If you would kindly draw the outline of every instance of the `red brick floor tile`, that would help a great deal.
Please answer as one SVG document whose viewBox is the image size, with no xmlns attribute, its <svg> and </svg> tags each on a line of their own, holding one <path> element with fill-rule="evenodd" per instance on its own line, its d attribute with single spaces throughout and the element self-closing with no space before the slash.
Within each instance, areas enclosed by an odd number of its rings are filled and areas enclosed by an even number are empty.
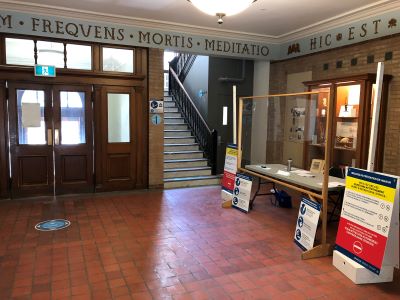
<svg viewBox="0 0 400 300">
<path fill-rule="evenodd" d="M 130 295 L 132 299 L 137 300 L 135 299 L 140 300 L 151 300 L 153 299 L 150 293 L 148 292 L 141 292 L 139 293 L 133 293 Z"/>
<path fill-rule="evenodd" d="M 90 287 L 87 285 L 81 285 L 77 286 L 73 286 L 71 289 L 72 293 L 73 296 L 80 295 L 86 295 L 90 294 Z"/>
<path fill-rule="evenodd" d="M 51 295 L 52 299 L 57 299 L 61 298 L 70 297 L 71 295 L 71 291 L 68 287 L 67 289 L 52 289 L 52 293 Z"/>
<path fill-rule="evenodd" d="M 12 297 L 17 297 L 26 296 L 31 294 L 32 288 L 31 286 L 25 286 L 21 287 L 17 287 L 13 288 L 12 293 Z"/>
<path fill-rule="evenodd" d="M 123 286 L 119 286 L 121 287 L 117 287 L 111 288 L 111 293 L 113 297 L 123 296 L 124 295 L 129 295 L 130 293 L 129 289 L 127 288 L 129 287 Z"/>
<path fill-rule="evenodd" d="M 51 295 L 50 291 L 45 291 L 43 292 L 36 292 L 32 293 L 31 298 L 31 300 L 49 300 L 51 299 Z"/>
<path fill-rule="evenodd" d="M 258 198 L 254 209 L 248 214 L 242 214 L 235 210 L 220 208 L 220 190 L 217 186 L 197 189 L 186 189 L 58 197 L 51 207 L 41 200 L 31 199 L 0 202 L 0 235 L 2 239 L 0 246 L 0 299 L 97 299 L 287 299 L 398 299 L 400 294 L 400 272 L 396 270 L 393 283 L 357 286 L 333 267 L 331 257 L 301 261 L 301 251 L 293 242 L 293 226 L 297 217 L 298 209 L 285 210 L 271 206 L 270 202 Z M 50 233 L 37 232 L 32 227 L 42 219 L 66 216 L 72 223 L 68 229 Z M 337 225 L 329 225 L 330 233 L 334 235 Z"/>
</svg>

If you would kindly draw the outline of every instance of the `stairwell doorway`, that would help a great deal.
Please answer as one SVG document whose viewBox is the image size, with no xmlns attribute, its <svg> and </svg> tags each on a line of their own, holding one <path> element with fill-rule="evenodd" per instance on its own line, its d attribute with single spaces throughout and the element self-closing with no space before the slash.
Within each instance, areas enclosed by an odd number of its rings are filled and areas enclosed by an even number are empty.
<svg viewBox="0 0 400 300">
<path fill-rule="evenodd" d="M 164 147 L 164 188 L 170 188 L 196 186 L 215 185 L 220 184 L 220 176 L 212 175 L 212 170 L 208 159 L 199 142 L 199 138 L 195 136 L 190 124 L 187 121 L 185 114 L 184 107 L 177 104 L 176 97 L 169 89 L 171 85 L 169 71 L 169 62 L 178 57 L 179 53 L 169 52 L 164 52 Z M 182 93 L 188 94 L 185 90 Z M 185 65 L 181 66 L 185 69 Z"/>
</svg>

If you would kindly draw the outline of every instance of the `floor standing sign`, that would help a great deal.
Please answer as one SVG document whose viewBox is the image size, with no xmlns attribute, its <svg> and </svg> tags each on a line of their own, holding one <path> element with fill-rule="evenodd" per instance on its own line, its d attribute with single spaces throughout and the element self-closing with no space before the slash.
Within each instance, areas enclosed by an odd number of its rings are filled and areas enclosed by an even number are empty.
<svg viewBox="0 0 400 300">
<path fill-rule="evenodd" d="M 234 187 L 235 181 L 235 177 L 237 170 L 237 161 L 238 153 L 237 146 L 233 144 L 228 144 L 226 150 L 223 178 L 222 181 L 222 192 L 221 190 L 222 206 L 225 207 L 230 207 L 232 202 L 232 198 Z"/>
<path fill-rule="evenodd" d="M 304 251 L 309 250 L 313 248 L 314 241 L 319 219 L 321 208 L 321 204 L 311 200 L 303 197 L 300 204 L 295 233 L 294 242 Z"/>
<path fill-rule="evenodd" d="M 349 168 L 346 179 L 346 186 L 333 259 L 333 264 L 356 284 L 363 283 L 386 282 L 393 280 L 394 267 L 399 268 L 399 177 L 353 168 Z"/>
<path fill-rule="evenodd" d="M 236 173 L 235 181 L 234 186 L 232 202 L 232 206 L 241 210 L 241 211 L 248 212 L 249 210 L 251 192 L 252 184 L 252 177 L 249 176 L 241 173 Z"/>
</svg>

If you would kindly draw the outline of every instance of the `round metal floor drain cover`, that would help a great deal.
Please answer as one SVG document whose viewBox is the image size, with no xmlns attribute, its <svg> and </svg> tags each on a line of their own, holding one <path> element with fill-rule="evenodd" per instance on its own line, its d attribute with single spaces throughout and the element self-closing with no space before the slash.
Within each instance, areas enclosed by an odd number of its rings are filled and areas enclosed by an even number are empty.
<svg viewBox="0 0 400 300">
<path fill-rule="evenodd" d="M 53 220 L 49 220 L 38 223 L 35 227 L 35 229 L 42 231 L 48 231 L 59 230 L 67 227 L 71 224 L 70 221 L 62 219 L 57 219 Z"/>
</svg>

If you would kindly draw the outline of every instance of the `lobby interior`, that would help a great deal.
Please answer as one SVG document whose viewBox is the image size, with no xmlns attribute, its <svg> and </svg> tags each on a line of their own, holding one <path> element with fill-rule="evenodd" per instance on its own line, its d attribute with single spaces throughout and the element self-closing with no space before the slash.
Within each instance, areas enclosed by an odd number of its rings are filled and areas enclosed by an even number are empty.
<svg viewBox="0 0 400 300">
<path fill-rule="evenodd" d="M 244 12 L 231 16 L 222 16 L 223 24 L 218 24 L 218 17 L 204 14 L 186 0 L 129 1 L 94 0 L 86 1 L 36 0 L 28 3 L 23 1 L 0 1 L 0 164 L 0 299 L 42 300 L 49 299 L 339 299 L 400 299 L 400 270 L 395 268 L 392 282 L 357 285 L 332 265 L 332 256 L 302 260 L 302 250 L 293 242 L 302 194 L 289 189 L 293 208 L 283 208 L 273 204 L 275 196 L 258 196 L 248 214 L 233 208 L 222 208 L 221 185 L 177 188 L 165 188 L 164 124 L 153 123 L 148 101 L 164 99 L 163 51 L 172 51 L 210 57 L 209 61 L 226 60 L 223 64 L 239 66 L 234 74 L 221 74 L 219 79 L 210 75 L 207 89 L 196 87 L 190 93 L 208 112 L 202 117 L 220 132 L 219 149 L 225 155 L 225 147 L 232 138 L 232 118 L 228 118 L 228 126 L 222 126 L 222 106 L 232 111 L 231 94 L 212 93 L 212 83 L 218 82 L 225 87 L 238 83 L 238 96 L 245 96 L 304 92 L 327 84 L 360 83 L 363 97 L 371 96 L 378 62 L 384 62 L 386 90 L 383 94 L 385 118 L 379 125 L 377 164 L 378 171 L 400 177 L 400 119 L 400 0 L 367 1 L 357 0 L 340 3 L 329 1 L 256 1 Z M 72 160 L 64 162 L 70 176 L 84 176 L 88 180 L 72 186 L 57 177 L 57 146 L 52 144 L 52 166 L 45 169 L 54 179 L 42 189 L 35 189 L 34 184 L 18 185 L 26 178 L 42 171 L 34 163 L 30 173 L 23 173 L 16 156 L 24 153 L 16 144 L 17 129 L 10 127 L 19 112 L 11 110 L 12 87 L 21 88 L 39 86 L 53 96 L 62 88 L 84 85 L 92 111 L 86 135 L 92 147 L 71 153 Z M 291 110 L 290 106 L 275 107 L 263 116 L 274 114 L 273 122 L 257 130 L 253 118 L 253 137 L 247 141 L 250 149 L 244 160 L 266 163 L 285 163 L 290 156 L 296 167 L 308 169 L 313 154 L 317 155 L 314 148 L 289 139 L 285 130 L 291 126 L 275 117 Z M 32 65 L 7 62 L 6 40 L 34 39 L 35 65 L 40 55 L 37 46 L 40 40 L 64 43 L 64 65 L 54 79 L 33 77 Z M 110 148 L 107 142 L 107 97 L 109 93 L 128 93 L 132 99 L 139 99 L 133 107 L 131 131 L 136 146 Z M 134 51 L 132 74 L 106 74 L 102 60 L 105 47 Z M 91 47 L 92 66 L 85 70 L 67 70 L 67 55 L 69 42 Z M 366 168 L 368 138 L 358 138 L 358 145 L 366 149 L 354 151 L 357 140 L 352 141 L 351 157 L 333 152 L 337 164 Z M 69 227 L 54 231 L 39 231 L 34 228 L 40 221 L 62 219 L 70 221 Z M 339 222 L 334 221 L 327 224 L 327 241 L 334 246 Z M 73 160 L 83 152 L 90 163 L 83 175 L 77 173 L 82 160 Z M 368 108 L 358 126 L 370 127 Z M 245 65 L 252 78 L 240 82 L 241 71 Z M 323 240 L 321 221 L 316 232 L 315 245 Z M 134 159 L 112 161 L 124 151 Z M 269 192 L 271 185 L 262 185 L 262 192 Z M 198 71 L 195 63 L 191 75 Z M 51 126 L 57 127 L 57 116 Z"/>
</svg>

